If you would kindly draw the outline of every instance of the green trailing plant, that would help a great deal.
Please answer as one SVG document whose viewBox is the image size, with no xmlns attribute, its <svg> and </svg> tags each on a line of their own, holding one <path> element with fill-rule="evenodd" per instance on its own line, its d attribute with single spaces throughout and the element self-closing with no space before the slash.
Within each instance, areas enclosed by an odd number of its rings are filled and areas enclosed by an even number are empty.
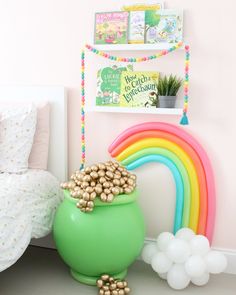
<svg viewBox="0 0 236 295">
<path fill-rule="evenodd" d="M 183 81 L 182 79 L 177 77 L 178 76 L 173 76 L 172 74 L 168 77 L 169 76 L 160 77 L 157 86 L 158 92 L 158 96 L 176 96 L 177 94 L 177 93 L 182 85 Z"/>
</svg>

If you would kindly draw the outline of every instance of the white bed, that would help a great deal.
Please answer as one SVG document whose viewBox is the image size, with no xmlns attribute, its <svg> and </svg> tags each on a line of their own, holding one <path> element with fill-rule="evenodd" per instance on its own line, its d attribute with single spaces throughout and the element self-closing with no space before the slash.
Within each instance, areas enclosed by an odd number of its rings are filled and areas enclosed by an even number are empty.
<svg viewBox="0 0 236 295">
<path fill-rule="evenodd" d="M 51 109 L 50 122 L 50 137 L 49 152 L 48 171 L 29 169 L 26 173 L 20 174 L 16 174 L 0 173 L 0 272 L 15 263 L 24 252 L 31 240 L 34 245 L 49 246 L 53 246 L 51 238 L 42 239 L 36 240 L 39 238 L 44 237 L 50 233 L 52 226 L 54 214 L 63 197 L 62 191 L 59 186 L 60 181 L 67 179 L 67 101 L 64 87 L 52 87 L 32 86 L 28 87 L 14 86 L 0 86 L 0 101 L 13 101 L 20 100 L 29 101 L 37 103 L 46 100 L 50 102 Z"/>
</svg>

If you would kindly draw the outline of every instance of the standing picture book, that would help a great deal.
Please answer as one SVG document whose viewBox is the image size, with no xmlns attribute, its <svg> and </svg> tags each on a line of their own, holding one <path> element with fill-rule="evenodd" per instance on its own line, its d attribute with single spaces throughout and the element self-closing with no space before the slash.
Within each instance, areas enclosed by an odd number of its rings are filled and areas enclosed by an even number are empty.
<svg viewBox="0 0 236 295">
<path fill-rule="evenodd" d="M 127 65 L 119 67 L 116 65 L 111 66 L 100 69 L 97 74 L 97 83 L 96 104 L 98 106 L 119 106 L 120 104 L 121 79 L 121 74 L 124 72 L 128 72 L 133 70 L 133 66 L 130 64 Z"/>
<path fill-rule="evenodd" d="M 124 44 L 128 43 L 128 30 L 129 16 L 129 12 L 123 11 L 119 12 L 112 12 L 96 13 L 95 16 L 95 22 L 94 43 L 97 44 Z"/>
<path fill-rule="evenodd" d="M 144 3 L 140 3 L 128 5 L 124 5 L 122 8 L 122 10 L 127 11 L 138 11 L 155 10 L 164 9 L 164 5 L 163 1 L 154 1 L 149 0 Z"/>
<path fill-rule="evenodd" d="M 159 73 L 155 72 L 141 72 L 135 71 L 133 72 L 122 72 L 121 77 L 121 82 L 120 105 L 122 107 L 157 107 L 153 103 L 153 98 L 157 93 L 157 86 L 159 77 Z"/>
<path fill-rule="evenodd" d="M 145 11 L 145 31 L 146 35 L 145 40 L 146 43 L 177 43 L 183 41 L 183 11 L 178 10 L 174 10 L 164 9 L 165 10 L 149 11 Z"/>
<path fill-rule="evenodd" d="M 145 41 L 145 11 L 130 11 L 129 22 L 129 39 L 128 43 L 133 44 L 143 44 Z"/>
</svg>

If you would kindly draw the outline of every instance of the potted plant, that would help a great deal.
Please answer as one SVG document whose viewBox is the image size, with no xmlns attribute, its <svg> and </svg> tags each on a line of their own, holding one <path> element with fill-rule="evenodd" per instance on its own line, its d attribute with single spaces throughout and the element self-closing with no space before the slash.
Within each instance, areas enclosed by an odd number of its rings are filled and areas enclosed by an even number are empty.
<svg viewBox="0 0 236 295">
<path fill-rule="evenodd" d="M 177 77 L 177 76 L 170 75 L 168 78 L 168 76 L 160 77 L 158 83 L 157 87 L 158 91 L 158 97 L 159 107 L 162 108 L 174 108 L 175 106 L 177 93 L 179 90 L 181 86 L 183 81 L 182 79 Z"/>
</svg>

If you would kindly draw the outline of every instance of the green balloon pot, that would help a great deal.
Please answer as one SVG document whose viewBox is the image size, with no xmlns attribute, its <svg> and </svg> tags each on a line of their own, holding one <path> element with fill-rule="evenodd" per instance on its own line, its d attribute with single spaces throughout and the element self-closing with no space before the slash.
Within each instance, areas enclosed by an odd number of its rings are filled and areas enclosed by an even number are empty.
<svg viewBox="0 0 236 295">
<path fill-rule="evenodd" d="M 107 273 L 117 278 L 121 279 L 125 277 L 129 266 L 139 255 L 143 247 L 145 232 L 145 227 L 143 215 L 137 201 L 138 194 L 137 190 L 128 195 L 120 195 L 116 197 L 112 203 L 104 203 L 97 199 L 95 201 L 95 207 L 92 213 L 82 213 L 76 206 L 77 200 L 71 197 L 69 192 L 64 190 L 65 198 L 57 210 L 54 222 L 53 230 L 54 238 L 58 252 L 66 264 L 70 267 L 72 276 L 77 280 L 83 283 L 91 285 L 95 285 L 97 280 L 102 274 Z"/>
</svg>

